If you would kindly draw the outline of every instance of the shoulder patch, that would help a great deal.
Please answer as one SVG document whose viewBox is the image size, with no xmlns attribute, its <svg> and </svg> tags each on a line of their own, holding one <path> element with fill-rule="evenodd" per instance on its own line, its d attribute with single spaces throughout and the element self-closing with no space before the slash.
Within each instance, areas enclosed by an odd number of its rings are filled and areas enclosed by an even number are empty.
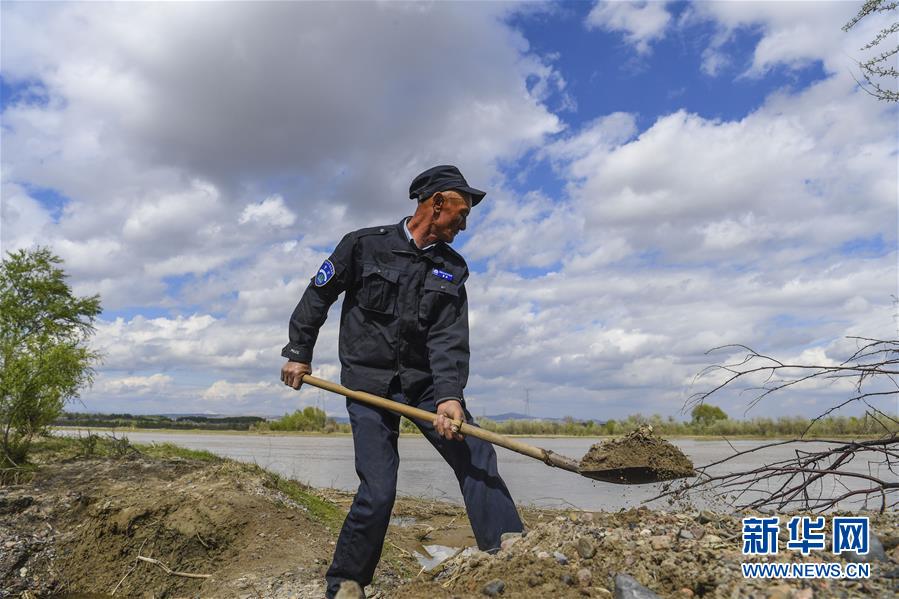
<svg viewBox="0 0 899 599">
<path fill-rule="evenodd" d="M 328 283 L 335 274 L 335 270 L 333 265 L 330 260 L 326 260 L 322 265 L 315 276 L 314 283 L 316 287 L 321 287 Z"/>
<path fill-rule="evenodd" d="M 436 268 L 432 268 L 432 274 L 440 278 L 451 282 L 454 278 L 454 275 L 452 273 Z"/>
</svg>

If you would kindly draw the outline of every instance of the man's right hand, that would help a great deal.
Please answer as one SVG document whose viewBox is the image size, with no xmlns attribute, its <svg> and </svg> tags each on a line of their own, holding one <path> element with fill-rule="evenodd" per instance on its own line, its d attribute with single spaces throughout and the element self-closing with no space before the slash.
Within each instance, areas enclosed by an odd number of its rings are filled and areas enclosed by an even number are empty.
<svg viewBox="0 0 899 599">
<path fill-rule="evenodd" d="M 311 365 L 307 363 L 295 362 L 289 361 L 282 367 L 281 374 L 281 379 L 283 383 L 295 389 L 299 389 L 302 384 L 302 376 L 306 374 L 312 374 Z"/>
</svg>

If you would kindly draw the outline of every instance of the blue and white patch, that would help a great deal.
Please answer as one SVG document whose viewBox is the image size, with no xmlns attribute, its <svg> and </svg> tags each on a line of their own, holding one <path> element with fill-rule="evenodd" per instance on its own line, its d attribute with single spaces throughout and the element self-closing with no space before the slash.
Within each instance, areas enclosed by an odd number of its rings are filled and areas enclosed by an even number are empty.
<svg viewBox="0 0 899 599">
<path fill-rule="evenodd" d="M 453 276 L 451 273 L 435 268 L 432 270 L 432 274 L 438 277 L 448 281 L 453 281 Z"/>
<path fill-rule="evenodd" d="M 335 270 L 333 265 L 330 260 L 326 260 L 319 269 L 314 280 L 315 286 L 320 287 L 324 286 L 335 274 Z"/>
</svg>

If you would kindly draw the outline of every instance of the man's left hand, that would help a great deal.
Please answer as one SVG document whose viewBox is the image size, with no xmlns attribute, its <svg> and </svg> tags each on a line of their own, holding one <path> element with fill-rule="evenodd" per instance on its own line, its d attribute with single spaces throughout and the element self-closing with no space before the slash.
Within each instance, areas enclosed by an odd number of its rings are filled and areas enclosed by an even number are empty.
<svg viewBox="0 0 899 599">
<path fill-rule="evenodd" d="M 435 428 L 440 435 L 448 440 L 453 440 L 460 441 L 464 439 L 463 435 L 458 432 L 458 428 L 454 425 L 453 421 L 464 422 L 466 421 L 460 400 L 448 400 L 439 404 L 437 408 L 437 418 L 435 422 Z"/>
</svg>

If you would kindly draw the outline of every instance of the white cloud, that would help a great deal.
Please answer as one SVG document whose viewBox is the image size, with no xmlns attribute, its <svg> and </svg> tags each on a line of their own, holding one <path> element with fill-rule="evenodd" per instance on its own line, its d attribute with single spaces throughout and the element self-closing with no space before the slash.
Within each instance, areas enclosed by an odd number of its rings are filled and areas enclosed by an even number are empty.
<svg viewBox="0 0 899 599">
<path fill-rule="evenodd" d="M 703 70 L 710 75 L 718 75 L 724 67 L 733 63 L 733 57 L 728 54 L 727 44 L 740 29 L 755 29 L 761 33 L 761 38 L 754 49 L 751 63 L 744 74 L 753 77 L 760 77 L 776 66 L 801 67 L 820 60 L 828 72 L 847 77 L 856 66 L 854 60 L 862 54 L 860 48 L 873 38 L 874 32 L 885 26 L 891 18 L 889 14 L 871 16 L 847 33 L 840 29 L 858 10 L 861 4 L 849 2 L 702 2 L 692 3 L 680 23 L 686 25 L 703 21 L 712 21 L 718 27 L 703 55 Z"/>
<path fill-rule="evenodd" d="M 2 186 L 0 208 L 0 220 L 2 224 L 0 228 L 0 242 L 5 251 L 13 251 L 18 249 L 30 247 L 41 242 L 45 237 L 45 232 L 52 224 L 52 218 L 48 211 L 36 200 L 30 197 L 24 189 L 17 185 L 4 182 Z"/>
<path fill-rule="evenodd" d="M 646 54 L 650 52 L 652 43 L 664 37 L 667 28 L 671 20 L 671 16 L 666 9 L 666 1 L 656 1 L 617 0 L 607 1 L 599 0 L 587 16 L 586 21 L 588 28 L 599 28 L 611 31 L 618 31 L 623 32 L 626 40 L 629 44 L 633 45 L 639 54 Z"/>
<path fill-rule="evenodd" d="M 209 401 L 215 401 L 228 400 L 238 402 L 242 402 L 258 394 L 263 393 L 273 394 L 276 393 L 283 393 L 283 387 L 276 386 L 274 382 L 241 383 L 231 382 L 224 380 L 218 380 L 203 392 L 202 399 Z"/>
<path fill-rule="evenodd" d="M 278 227 L 280 228 L 292 226 L 296 220 L 296 216 L 291 210 L 287 208 L 282 197 L 276 194 L 268 197 L 260 203 L 256 204 L 249 204 L 245 207 L 238 220 L 239 224 L 257 223 L 273 227 Z"/>
<path fill-rule="evenodd" d="M 527 41 L 503 22 L 506 5 L 429 4 L 412 9 L 399 3 L 358 5 L 350 12 L 337 5 L 301 3 L 231 4 L 218 7 L 165 4 L 133 5 L 4 5 L 2 71 L 7 82 L 41 81 L 51 101 L 44 105 L 14 103 L 4 108 L 3 182 L 22 181 L 59 191 L 70 199 L 57 223 L 48 223 L 24 191 L 13 201 L 4 189 L 4 249 L 37 240 L 53 245 L 69 263 L 79 288 L 102 291 L 106 308 L 171 304 L 164 277 L 214 277 L 220 268 L 254 257 L 261 247 L 302 238 L 304 248 L 332 245 L 348 228 L 396 220 L 413 206 L 405 197 L 410 177 L 435 162 L 457 162 L 472 182 L 487 188 L 498 179 L 495 165 L 533 147 L 562 125 L 541 103 L 552 91 L 564 89 L 564 80 L 550 64 L 527 52 Z M 275 276 L 296 276 L 286 263 Z M 34 218 L 18 217 L 27 204 Z"/>
<path fill-rule="evenodd" d="M 527 40 L 503 21 L 508 5 L 459 3 L 334 5 L 302 3 L 101 5 L 4 4 L 3 78 L 42 80 L 50 98 L 46 105 L 11 105 L 3 112 L 3 249 L 48 242 L 63 256 L 77 293 L 100 293 L 110 315 L 100 322 L 94 345 L 107 356 L 97 384 L 84 401 L 111 409 L 278 414 L 312 400 L 315 390 L 290 391 L 277 380 L 290 312 L 319 265 L 342 234 L 358 226 L 395 222 L 414 207 L 405 194 L 410 176 L 433 163 L 456 162 L 474 185 L 490 189 L 488 200 L 474 211 L 460 249 L 477 268 L 469 281 L 473 359 L 469 397 L 489 413 L 521 409 L 525 390 L 531 387 L 535 414 L 609 418 L 638 411 L 676 413 L 695 374 L 712 360 L 705 350 L 737 341 L 770 353 L 812 359 L 838 359 L 846 348 L 839 337 L 896 330 L 888 297 L 895 292 L 896 254 L 854 255 L 841 244 L 880 236 L 887 248 L 896 246 L 895 113 L 852 89 L 851 77 L 834 76 L 798 94 L 776 93 L 743 119 L 713 119 L 686 111 L 663 115 L 641 131 L 637 114 L 616 111 L 569 132 L 545 104 L 569 91 L 556 61 L 529 53 Z M 751 74 L 759 77 L 776 65 L 821 59 L 838 71 L 841 48 L 828 32 L 816 55 L 805 34 L 787 35 L 804 20 L 839 30 L 841 15 L 832 7 L 778 8 L 771 3 L 698 3 L 691 17 L 721 23 L 708 55 L 726 64 L 727 41 L 737 28 L 762 24 Z M 644 55 L 665 33 L 670 21 L 663 3 L 598 5 L 593 26 L 619 31 Z M 514 195 L 504 187 L 499 167 L 528 154 L 547 160 L 566 185 L 564 197 L 537 189 Z M 314 365 L 323 379 L 338 377 L 336 304 L 319 338 Z M 59 216 L 28 195 L 26 183 L 57 190 L 70 199 Z"/>
<path fill-rule="evenodd" d="M 139 394 L 158 393 L 166 391 L 172 384 L 174 380 L 171 376 L 160 373 L 147 376 L 129 376 L 118 378 L 113 378 L 105 377 L 99 381 L 96 386 L 98 391 L 111 394 Z"/>
</svg>

